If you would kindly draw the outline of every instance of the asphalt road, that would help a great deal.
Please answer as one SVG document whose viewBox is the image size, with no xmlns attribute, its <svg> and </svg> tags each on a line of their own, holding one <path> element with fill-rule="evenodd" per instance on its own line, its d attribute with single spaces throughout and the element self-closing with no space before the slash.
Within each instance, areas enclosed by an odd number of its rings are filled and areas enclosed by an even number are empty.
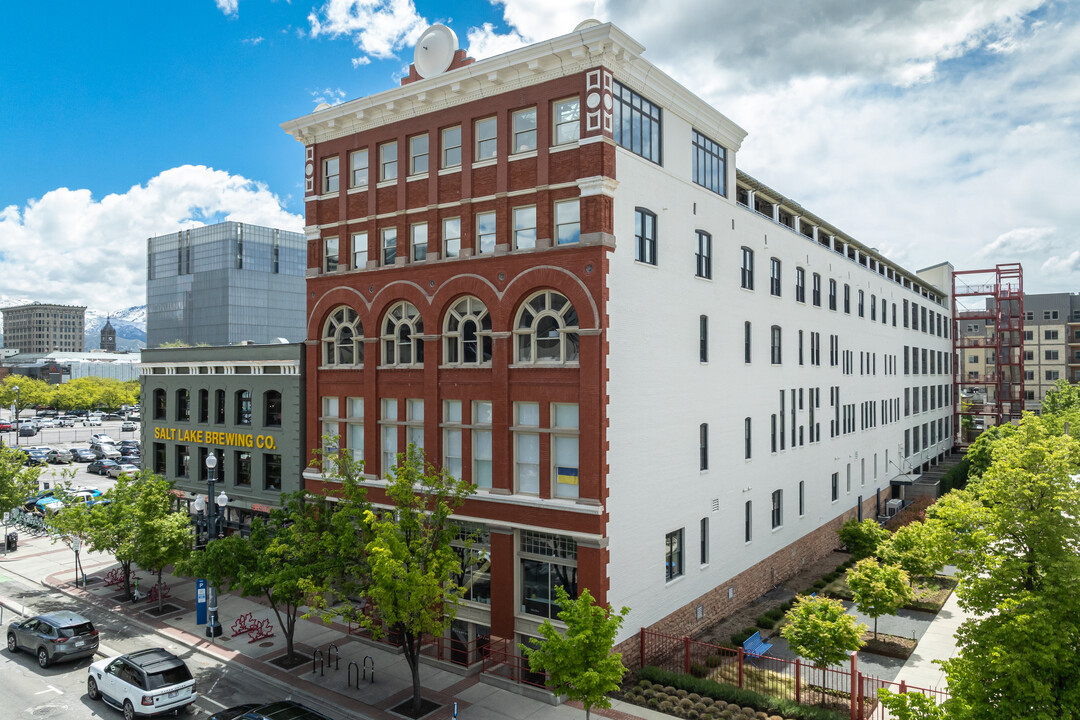
<svg viewBox="0 0 1080 720">
<path fill-rule="evenodd" d="M 123 617 L 95 609 L 76 599 L 47 590 L 13 574 L 0 565 L 0 595 L 18 607 L 25 604 L 27 616 L 62 609 L 75 611 L 89 618 L 100 632 L 101 653 L 110 656 L 152 647 L 164 647 L 183 658 L 196 678 L 200 698 L 181 716 L 189 718 L 204 718 L 220 709 L 246 702 L 267 701 L 285 697 L 281 690 L 239 666 L 229 666 L 183 646 L 171 644 L 162 637 L 133 626 Z M 5 647 L 0 653 L 0 717 L 8 719 L 38 718 L 64 720 L 81 720 L 85 718 L 122 718 L 122 713 L 100 702 L 90 701 L 86 695 L 87 669 L 93 659 L 86 659 L 39 668 L 34 657 L 28 651 L 10 652 Z M 19 617 L 10 607 L 3 607 L 3 622 L 5 637 L 8 624 Z"/>
</svg>

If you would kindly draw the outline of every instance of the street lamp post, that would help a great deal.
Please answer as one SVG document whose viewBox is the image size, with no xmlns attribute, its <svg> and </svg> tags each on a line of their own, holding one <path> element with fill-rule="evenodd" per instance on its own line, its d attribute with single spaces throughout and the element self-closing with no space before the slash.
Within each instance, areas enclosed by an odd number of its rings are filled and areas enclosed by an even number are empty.
<svg viewBox="0 0 1080 720">
<path fill-rule="evenodd" d="M 20 429 L 18 419 L 19 419 L 20 395 L 20 387 L 16 385 L 12 387 L 16 396 L 16 400 L 14 410 L 15 427 L 16 431 L 15 436 L 17 447 L 19 444 L 19 431 Z"/>
<path fill-rule="evenodd" d="M 216 478 L 217 456 L 211 451 L 207 456 L 205 463 L 208 473 L 208 493 L 206 503 L 201 496 L 196 499 L 195 504 L 196 511 L 201 512 L 206 506 L 207 514 L 207 545 L 217 537 L 217 506 L 225 507 L 229 499 L 223 490 L 216 499 L 214 494 Z M 216 588 L 212 584 L 208 584 L 208 622 L 206 632 L 207 637 L 214 638 L 222 635 L 222 628 L 218 619 L 217 596 Z"/>
</svg>

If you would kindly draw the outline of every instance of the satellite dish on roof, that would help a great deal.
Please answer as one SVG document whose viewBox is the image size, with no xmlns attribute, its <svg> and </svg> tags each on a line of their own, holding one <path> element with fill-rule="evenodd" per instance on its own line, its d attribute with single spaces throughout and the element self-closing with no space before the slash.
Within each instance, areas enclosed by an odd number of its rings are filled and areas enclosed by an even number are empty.
<svg viewBox="0 0 1080 720">
<path fill-rule="evenodd" d="M 443 73 L 448 69 L 458 48 L 458 39 L 453 30 L 443 24 L 435 24 L 423 32 L 416 44 L 414 51 L 414 66 L 418 74 L 423 78 L 430 78 Z"/>
<path fill-rule="evenodd" d="M 599 20 L 591 18 L 581 21 L 574 29 L 574 32 L 578 32 L 593 27 L 598 26 L 601 24 Z"/>
</svg>

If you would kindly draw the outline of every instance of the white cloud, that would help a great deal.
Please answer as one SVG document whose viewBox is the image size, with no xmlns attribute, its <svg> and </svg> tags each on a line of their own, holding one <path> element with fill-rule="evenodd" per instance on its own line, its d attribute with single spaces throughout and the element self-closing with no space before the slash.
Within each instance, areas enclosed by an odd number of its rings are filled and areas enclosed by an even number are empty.
<svg viewBox="0 0 1080 720">
<path fill-rule="evenodd" d="M 150 237 L 219 221 L 232 220 L 302 232 L 303 218 L 285 211 L 279 198 L 262 183 L 203 166 L 186 165 L 164 171 L 142 185 L 95 200 L 88 189 L 57 188 L 21 207 L 12 205 L 0 210 L 0 271 L 6 294 L 46 301 L 118 307 L 145 304 L 146 240 Z"/>
<path fill-rule="evenodd" d="M 516 32 L 500 34 L 491 23 L 485 23 L 480 27 L 470 28 L 467 32 L 467 47 L 468 55 L 476 59 L 483 59 L 507 52 L 529 44 L 531 40 L 528 40 Z"/>
<path fill-rule="evenodd" d="M 238 8 L 239 0 L 215 0 L 215 3 L 219 10 L 227 16 L 231 16 L 236 17 L 238 14 Z"/>
<path fill-rule="evenodd" d="M 325 103 L 332 105 L 337 105 L 342 103 L 346 96 L 345 91 L 339 88 L 335 89 L 329 88 L 311 91 L 311 95 L 314 103 L 318 104 Z"/>
<path fill-rule="evenodd" d="M 244 44 L 248 44 L 253 46 L 257 46 L 263 42 L 265 38 L 262 36 L 257 36 L 255 37 L 247 38 L 240 40 Z"/>
<path fill-rule="evenodd" d="M 352 64 L 353 68 L 357 68 L 371 63 L 371 59 L 366 56 L 361 56 L 352 59 Z"/>
<path fill-rule="evenodd" d="M 328 0 L 322 6 L 309 13 L 310 33 L 313 38 L 321 36 L 350 36 L 356 45 L 365 55 L 380 59 L 392 58 L 401 48 L 413 45 L 429 24 L 417 11 L 412 0 Z"/>
</svg>

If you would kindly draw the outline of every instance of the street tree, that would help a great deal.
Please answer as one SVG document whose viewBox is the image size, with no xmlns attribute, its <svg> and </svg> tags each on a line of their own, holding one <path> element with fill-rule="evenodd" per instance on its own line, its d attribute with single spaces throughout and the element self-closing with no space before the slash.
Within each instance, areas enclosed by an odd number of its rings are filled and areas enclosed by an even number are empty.
<svg viewBox="0 0 1080 720">
<path fill-rule="evenodd" d="M 1080 410 L 1080 385 L 1070 383 L 1064 378 L 1059 378 L 1051 390 L 1047 392 L 1041 404 L 1041 412 L 1045 415 L 1051 415 Z"/>
<path fill-rule="evenodd" d="M 26 408 L 38 405 L 50 405 L 54 391 L 52 386 L 45 382 L 31 377 L 15 375 L 7 375 L 0 383 L 0 406 L 7 408 L 16 407 L 21 414 Z M 20 390 L 17 394 L 14 389 L 17 385 Z"/>
<path fill-rule="evenodd" d="M 931 577 L 946 563 L 947 552 L 942 546 L 942 535 L 924 522 L 917 522 L 907 524 L 896 530 L 880 550 L 881 557 L 886 563 L 898 566 L 908 574 L 910 582 L 916 577 Z"/>
<path fill-rule="evenodd" d="M 422 450 L 410 444 L 405 454 L 399 456 L 399 466 L 391 471 L 385 498 L 392 508 L 382 513 L 367 509 L 364 515 L 370 583 L 367 594 L 374 610 L 373 614 L 360 616 L 360 622 L 377 637 L 388 629 L 403 651 L 412 675 L 413 693 L 413 712 L 418 713 L 422 705 L 419 669 L 420 650 L 424 635 L 441 636 L 449 626 L 464 589 L 453 580 L 461 570 L 461 559 L 451 543 L 458 534 L 459 527 L 450 517 L 474 491 L 473 485 L 425 463 Z"/>
<path fill-rule="evenodd" d="M 171 482 L 151 473 L 144 473 L 140 479 L 133 508 L 134 516 L 132 524 L 134 530 L 132 560 L 141 567 L 156 577 L 158 612 L 162 611 L 163 603 L 161 585 L 164 568 L 184 559 L 190 551 L 192 543 L 192 532 L 190 518 L 187 513 L 173 512 L 171 500 Z"/>
<path fill-rule="evenodd" d="M 825 688 L 824 671 L 830 665 L 837 665 L 847 660 L 851 653 L 859 650 L 863 646 L 862 636 L 868 626 L 858 622 L 854 616 L 848 615 L 841 601 L 821 596 L 817 597 L 798 596 L 795 604 L 786 614 L 787 623 L 781 627 L 780 633 L 797 655 L 808 660 L 823 673 L 822 687 Z M 822 692 L 822 706 L 826 696 Z"/>
<path fill-rule="evenodd" d="M 41 467 L 28 467 L 24 465 L 25 454 L 16 448 L 6 447 L 0 447 L 0 512 L 8 512 L 23 505 L 27 499 L 34 496 L 38 491 L 38 478 L 41 471 Z"/>
<path fill-rule="evenodd" d="M 879 548 L 889 537 L 889 532 L 872 519 L 868 519 L 861 521 L 851 517 L 837 532 L 841 543 L 846 546 L 854 559 L 858 560 L 876 556 Z"/>
<path fill-rule="evenodd" d="M 176 566 L 177 573 L 190 577 L 204 578 L 219 591 L 239 589 L 243 596 L 264 596 L 274 612 L 286 641 L 286 657 L 291 660 L 297 657 L 294 647 L 295 631 L 301 605 L 305 604 L 312 588 L 324 589 L 328 586 L 333 560 L 323 551 L 327 545 L 326 534 L 333 530 L 330 523 L 331 509 L 325 498 L 301 492 L 282 496 L 282 506 L 271 511 L 268 519 L 253 519 L 248 537 L 236 534 L 208 542 L 205 548 L 194 552 Z"/>
<path fill-rule="evenodd" d="M 898 566 L 882 564 L 871 557 L 859 562 L 847 571 L 847 583 L 852 592 L 854 601 L 860 612 L 874 619 L 874 639 L 877 639 L 878 618 L 883 615 L 891 615 L 914 598 L 907 573 Z"/>
<path fill-rule="evenodd" d="M 571 598 L 563 586 L 556 586 L 556 602 L 560 609 L 557 618 L 567 626 L 565 632 L 560 632 L 547 620 L 537 629 L 543 640 L 536 646 L 520 645 L 529 662 L 532 672 L 547 673 L 546 686 L 557 694 L 583 703 L 588 720 L 593 707 L 608 708 L 611 704 L 607 694 L 618 689 L 623 676 L 627 671 L 621 660 L 621 654 L 612 652 L 614 641 L 630 608 L 623 607 L 619 612 L 597 605 L 587 589 L 583 589 L 576 599 Z"/>
<path fill-rule="evenodd" d="M 964 492 L 952 493 L 935 507 L 927 523 L 942 529 L 960 551 L 954 553 L 958 580 L 957 595 L 960 605 L 974 616 L 962 623 L 957 635 L 959 654 L 943 663 L 951 694 L 972 718 L 1080 718 L 1080 595 L 1075 591 L 1080 583 L 1080 488 L 1074 477 L 1080 464 L 1080 442 L 1056 431 L 1052 422 L 1026 413 L 1017 429 L 993 443 L 991 464 Z"/>
<path fill-rule="evenodd" d="M 90 550 L 111 554 L 119 564 L 123 577 L 125 596 L 130 597 L 132 593 L 131 584 L 132 564 L 136 555 L 137 542 L 142 536 L 137 534 L 140 500 L 143 492 L 154 492 L 161 478 L 148 471 L 135 475 L 121 474 L 102 497 L 110 502 L 95 504 L 85 513 L 87 525 L 85 539 Z M 72 517 L 73 521 L 78 521 L 83 512 Z"/>
</svg>

